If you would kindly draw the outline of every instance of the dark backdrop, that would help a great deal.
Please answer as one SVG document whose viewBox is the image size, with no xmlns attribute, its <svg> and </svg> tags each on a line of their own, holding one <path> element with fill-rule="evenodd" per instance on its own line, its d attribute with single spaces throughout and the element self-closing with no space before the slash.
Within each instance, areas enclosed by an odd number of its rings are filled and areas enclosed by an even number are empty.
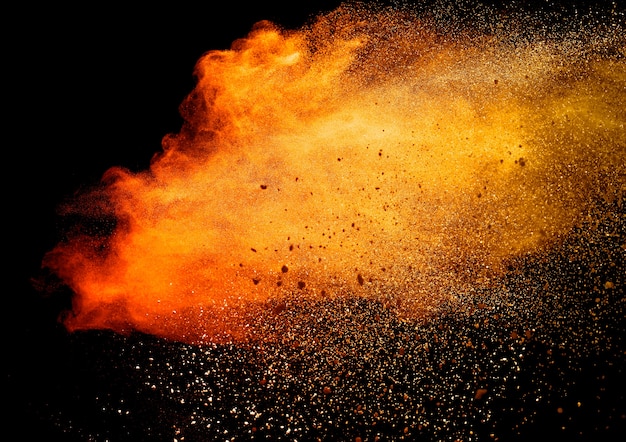
<svg viewBox="0 0 626 442">
<path fill-rule="evenodd" d="M 4 213 L 8 252 L 5 257 L 7 287 L 5 291 L 4 328 L 8 417 L 8 433 L 25 436 L 45 428 L 46 410 L 34 407 L 38 395 L 54 395 L 81 373 L 71 373 L 71 363 L 62 361 L 71 357 L 66 348 L 65 333 L 56 320 L 57 313 L 69 303 L 69 294 L 50 296 L 38 289 L 41 257 L 61 238 L 56 207 L 80 187 L 95 183 L 110 166 L 122 166 L 135 170 L 145 169 L 154 153 L 159 150 L 162 137 L 179 129 L 182 121 L 177 107 L 195 85 L 192 74 L 195 62 L 207 50 L 228 48 L 233 40 L 245 36 L 255 22 L 266 19 L 287 27 L 299 26 L 316 13 L 333 9 L 339 1 L 282 2 L 274 0 L 254 2 L 167 2 L 159 6 L 154 2 L 145 7 L 107 2 L 87 2 L 80 6 L 25 3 L 16 9 L 4 11 L 5 85 L 4 149 L 6 157 L 3 177 L 10 202 Z M 545 8 L 555 7 L 555 2 L 538 2 Z M 588 2 L 578 1 L 583 8 Z M 532 2 L 517 2 L 533 6 Z"/>
</svg>

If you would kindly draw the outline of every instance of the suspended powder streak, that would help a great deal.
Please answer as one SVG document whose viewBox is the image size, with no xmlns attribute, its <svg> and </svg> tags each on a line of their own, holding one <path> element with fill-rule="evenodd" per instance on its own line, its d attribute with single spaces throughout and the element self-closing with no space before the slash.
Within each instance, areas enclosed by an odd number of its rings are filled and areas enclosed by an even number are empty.
<svg viewBox="0 0 626 442">
<path fill-rule="evenodd" d="M 47 254 L 44 261 L 75 293 L 73 309 L 63 320 L 68 329 L 105 328 L 119 332 L 140 331 L 185 342 L 219 342 L 272 336 L 271 328 L 254 324 L 258 309 L 271 311 L 285 299 L 311 302 L 349 295 L 392 306 L 401 318 L 424 318 L 468 287 L 483 288 L 497 284 L 515 260 L 555 248 L 605 204 L 622 204 L 626 170 L 626 70 L 623 25 L 618 21 L 578 24 L 557 31 L 525 14 L 455 26 L 455 21 L 400 8 L 368 8 L 347 4 L 294 31 L 269 22 L 258 23 L 246 37 L 234 42 L 230 50 L 207 52 L 196 65 L 197 86 L 180 107 L 185 122 L 179 133 L 164 137 L 163 151 L 154 156 L 150 169 L 136 174 L 117 167 L 106 172 L 100 186 L 63 207 L 64 213 L 80 215 L 83 226 Z"/>
</svg>

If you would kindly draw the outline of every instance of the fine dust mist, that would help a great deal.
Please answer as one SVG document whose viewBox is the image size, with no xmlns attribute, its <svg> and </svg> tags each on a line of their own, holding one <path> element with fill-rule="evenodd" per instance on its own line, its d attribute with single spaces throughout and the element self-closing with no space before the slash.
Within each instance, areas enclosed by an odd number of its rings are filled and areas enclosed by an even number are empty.
<svg viewBox="0 0 626 442">
<path fill-rule="evenodd" d="M 484 14 L 462 22 L 401 8 L 368 8 L 346 4 L 296 30 L 284 30 L 277 24 L 262 21 L 228 50 L 207 52 L 196 64 L 197 85 L 180 107 L 185 122 L 179 133 L 166 136 L 148 171 L 136 173 L 116 167 L 106 172 L 100 185 L 61 207 L 62 214 L 80 218 L 80 223 L 43 260 L 74 292 L 73 309 L 62 318 L 69 330 L 101 328 L 124 332 L 134 330 L 182 341 L 204 342 L 245 339 L 254 334 L 253 311 L 272 308 L 282 299 L 322 300 L 354 295 L 387 305 L 405 318 L 423 318 L 466 287 L 494 285 L 516 258 L 539 255 L 559 243 L 599 205 L 623 199 L 626 156 L 626 72 L 624 30 L 615 24 L 580 23 L 560 28 L 526 15 L 491 18 Z"/>
</svg>

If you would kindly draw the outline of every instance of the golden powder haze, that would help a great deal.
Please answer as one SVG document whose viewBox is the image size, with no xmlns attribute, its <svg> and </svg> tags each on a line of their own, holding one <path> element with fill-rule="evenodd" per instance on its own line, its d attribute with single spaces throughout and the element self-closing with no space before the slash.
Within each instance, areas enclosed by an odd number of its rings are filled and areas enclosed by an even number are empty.
<svg viewBox="0 0 626 442">
<path fill-rule="evenodd" d="M 106 173 L 100 186 L 64 208 L 87 219 L 114 220 L 109 233 L 99 235 L 75 233 L 46 255 L 45 262 L 75 292 L 74 311 L 64 319 L 69 329 L 106 328 L 122 331 L 133 329 L 181 340 L 214 340 L 217 335 L 243 339 L 248 331 L 245 310 L 282 297 L 315 298 L 354 295 L 398 306 L 404 316 L 426 315 L 463 286 L 492 284 L 515 257 L 536 253 L 561 241 L 600 202 L 623 197 L 626 168 L 626 74 L 624 40 L 615 29 L 581 29 L 554 37 L 513 27 L 468 26 L 451 35 L 441 23 L 407 10 L 343 6 L 294 31 L 282 29 L 276 24 L 261 21 L 229 50 L 208 52 L 196 63 L 197 86 L 180 107 L 185 123 L 178 134 L 167 135 L 149 170 L 137 173 L 114 167 Z"/>
</svg>

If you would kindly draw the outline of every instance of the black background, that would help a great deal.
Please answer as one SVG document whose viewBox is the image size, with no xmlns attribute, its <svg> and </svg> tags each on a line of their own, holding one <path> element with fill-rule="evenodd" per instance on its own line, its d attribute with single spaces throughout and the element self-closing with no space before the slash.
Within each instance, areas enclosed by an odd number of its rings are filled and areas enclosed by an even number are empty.
<svg viewBox="0 0 626 442">
<path fill-rule="evenodd" d="M 54 382 L 61 378 L 66 386 L 68 381 L 64 330 L 56 321 L 57 314 L 69 303 L 69 297 L 37 290 L 41 259 L 58 241 L 61 234 L 56 210 L 59 204 L 81 187 L 95 183 L 110 166 L 122 166 L 134 170 L 144 170 L 166 134 L 178 131 L 182 123 L 177 107 L 194 86 L 193 70 L 195 62 L 209 49 L 227 49 L 234 40 L 245 36 L 257 20 L 270 20 L 288 28 L 299 26 L 319 12 L 331 11 L 340 1 L 316 1 L 307 2 L 176 2 L 160 4 L 153 2 L 144 7 L 108 2 L 89 2 L 76 6 L 57 4 L 24 4 L 14 11 L 4 10 L 5 73 L 10 78 L 5 85 L 5 120 L 4 135 L 5 171 L 3 179 L 10 204 L 4 213 L 8 252 L 5 256 L 6 276 L 9 282 L 5 291 L 4 328 L 7 394 L 4 400 L 10 411 L 5 429 L 19 441 L 46 431 L 45 412 L 33 406 L 39 394 L 53 396 L 58 386 Z M 555 2 L 534 2 L 543 7 L 553 7 Z M 531 2 L 517 2 L 534 7 Z"/>
</svg>

